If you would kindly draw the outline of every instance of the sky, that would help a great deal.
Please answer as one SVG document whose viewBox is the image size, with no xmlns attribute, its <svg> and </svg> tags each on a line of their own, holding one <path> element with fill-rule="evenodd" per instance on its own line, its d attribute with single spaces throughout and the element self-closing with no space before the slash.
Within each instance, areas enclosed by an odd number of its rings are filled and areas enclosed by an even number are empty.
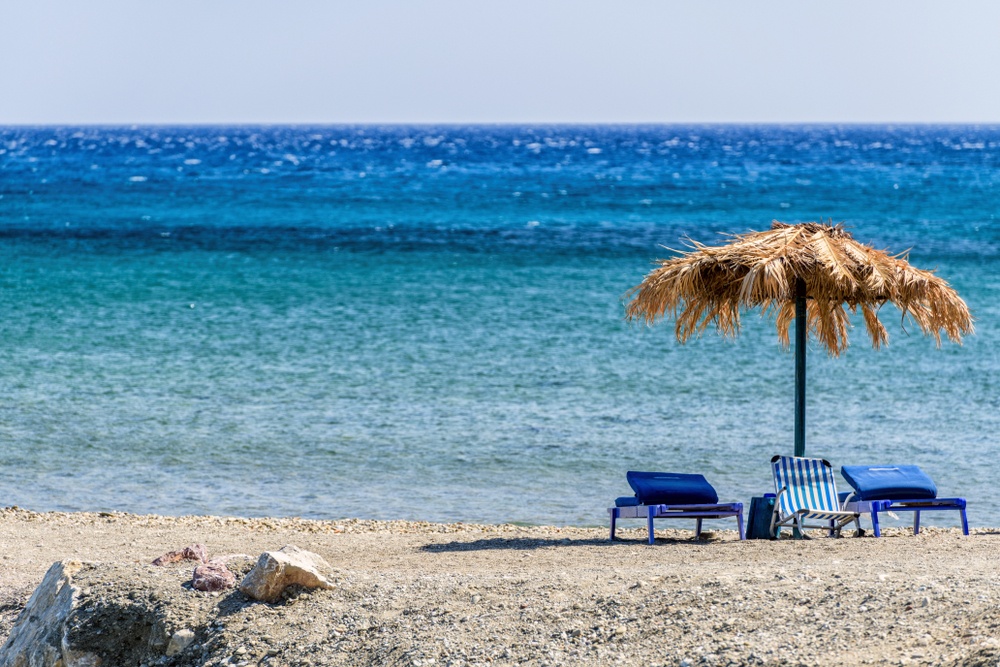
<svg viewBox="0 0 1000 667">
<path fill-rule="evenodd" d="M 1000 3 L 990 0 L 838 0 L 834 3 L 775 0 L 492 0 L 268 0 L 86 0 L 0 0 L 0 124 L 295 123 L 772 123 L 815 122 L 862 123 L 1000 123 Z"/>
</svg>

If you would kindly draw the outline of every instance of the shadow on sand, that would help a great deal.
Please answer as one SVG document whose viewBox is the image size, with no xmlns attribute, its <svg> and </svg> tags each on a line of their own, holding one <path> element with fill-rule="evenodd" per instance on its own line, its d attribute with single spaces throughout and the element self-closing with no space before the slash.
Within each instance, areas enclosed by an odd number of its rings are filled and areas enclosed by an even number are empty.
<svg viewBox="0 0 1000 667">
<path fill-rule="evenodd" d="M 456 541 L 439 544 L 428 544 L 421 546 L 420 550 L 428 553 L 459 552 L 490 550 L 508 550 L 517 551 L 569 547 L 612 547 L 620 545 L 647 545 L 647 539 L 644 535 L 641 539 L 622 539 L 618 537 L 612 542 L 605 538 L 601 539 L 537 538 L 533 539 L 521 538 L 493 538 L 470 541 Z M 702 534 L 702 539 L 698 540 L 691 538 L 656 538 L 655 544 L 669 544 L 701 546 L 721 541 L 708 532 Z"/>
</svg>

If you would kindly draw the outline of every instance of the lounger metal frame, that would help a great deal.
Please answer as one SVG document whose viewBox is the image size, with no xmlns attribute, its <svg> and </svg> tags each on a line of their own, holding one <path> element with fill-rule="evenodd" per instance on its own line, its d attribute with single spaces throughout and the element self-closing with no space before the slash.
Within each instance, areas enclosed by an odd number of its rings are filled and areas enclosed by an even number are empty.
<svg viewBox="0 0 1000 667">
<path fill-rule="evenodd" d="M 846 496 L 843 509 L 856 512 L 869 514 L 871 519 L 874 537 L 881 537 L 879 520 L 878 516 L 879 512 L 890 512 L 909 511 L 914 513 L 913 524 L 914 535 L 919 534 L 921 513 L 925 511 L 940 511 L 947 510 L 960 512 L 963 535 L 969 535 L 969 530 L 966 509 L 966 500 L 961 498 L 908 499 L 898 500 L 870 500 L 866 501 L 854 500 L 856 494 L 852 492 Z"/>
<path fill-rule="evenodd" d="M 852 522 L 856 524 L 857 535 L 863 534 L 860 525 L 858 512 L 840 506 L 832 466 L 827 460 L 775 455 L 771 460 L 772 472 L 777 496 L 771 521 L 770 532 L 772 538 L 776 538 L 780 526 L 792 526 L 795 537 L 804 537 L 804 529 L 814 528 L 827 530 L 831 536 L 840 536 L 843 527 Z M 808 519 L 823 523 L 805 523 Z"/>
<path fill-rule="evenodd" d="M 742 503 L 729 503 L 727 504 L 674 505 L 664 504 L 640 505 L 609 508 L 610 522 L 610 541 L 614 540 L 615 536 L 617 520 L 643 518 L 647 520 L 649 545 L 654 544 L 654 519 L 696 519 L 695 539 L 700 539 L 703 520 L 736 517 L 740 541 L 745 539 Z"/>
</svg>

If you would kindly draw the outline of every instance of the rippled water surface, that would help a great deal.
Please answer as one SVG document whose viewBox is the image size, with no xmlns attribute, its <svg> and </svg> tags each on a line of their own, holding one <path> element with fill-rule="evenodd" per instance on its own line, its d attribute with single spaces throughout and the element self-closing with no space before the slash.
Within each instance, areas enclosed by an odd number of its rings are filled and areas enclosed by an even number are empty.
<svg viewBox="0 0 1000 667">
<path fill-rule="evenodd" d="M 686 236 L 714 244 L 724 234 L 768 227 L 772 219 L 843 221 L 860 240 L 898 252 L 910 248 L 913 263 L 938 270 L 966 298 L 977 320 L 975 337 L 940 349 L 885 308 L 890 346 L 874 353 L 859 321 L 848 353 L 836 360 L 810 344 L 807 452 L 841 463 L 913 462 L 925 467 L 945 495 L 966 495 L 973 525 L 997 525 L 1000 493 L 994 481 L 1000 401 L 997 326 L 1000 321 L 1000 127 L 735 126 L 361 127 L 280 127 L 0 128 L 0 503 L 37 509 L 388 518 L 599 525 L 612 498 L 627 493 L 626 469 L 703 471 L 726 499 L 748 499 L 770 489 L 768 458 L 791 450 L 793 357 L 777 345 L 773 324 L 749 312 L 741 338 L 728 342 L 711 333 L 682 347 L 673 340 L 671 323 L 644 329 L 623 322 L 622 295 Z"/>
</svg>

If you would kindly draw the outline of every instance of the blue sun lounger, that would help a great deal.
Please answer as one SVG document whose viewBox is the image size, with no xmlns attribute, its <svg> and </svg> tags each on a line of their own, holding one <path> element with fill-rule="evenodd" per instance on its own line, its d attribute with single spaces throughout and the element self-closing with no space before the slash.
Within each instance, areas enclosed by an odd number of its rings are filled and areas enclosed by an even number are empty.
<svg viewBox="0 0 1000 667">
<path fill-rule="evenodd" d="M 914 513 L 913 529 L 915 535 L 919 534 L 921 513 L 925 511 L 956 510 L 960 512 L 963 534 L 969 535 L 965 498 L 938 498 L 936 486 L 929 476 L 916 465 L 880 465 L 876 466 L 842 466 L 841 474 L 854 491 L 842 494 L 846 509 L 870 514 L 874 535 L 880 537 L 879 512 L 910 511 Z"/>
<path fill-rule="evenodd" d="M 654 543 L 654 519 L 696 519 L 695 540 L 700 538 L 703 520 L 731 517 L 736 517 L 740 540 L 745 539 L 742 503 L 719 504 L 716 491 L 701 474 L 627 471 L 626 477 L 629 484 L 635 492 L 635 496 L 617 498 L 614 507 L 608 509 L 610 517 L 610 540 L 614 541 L 617 519 L 640 518 L 647 520 L 649 545 Z"/>
</svg>

